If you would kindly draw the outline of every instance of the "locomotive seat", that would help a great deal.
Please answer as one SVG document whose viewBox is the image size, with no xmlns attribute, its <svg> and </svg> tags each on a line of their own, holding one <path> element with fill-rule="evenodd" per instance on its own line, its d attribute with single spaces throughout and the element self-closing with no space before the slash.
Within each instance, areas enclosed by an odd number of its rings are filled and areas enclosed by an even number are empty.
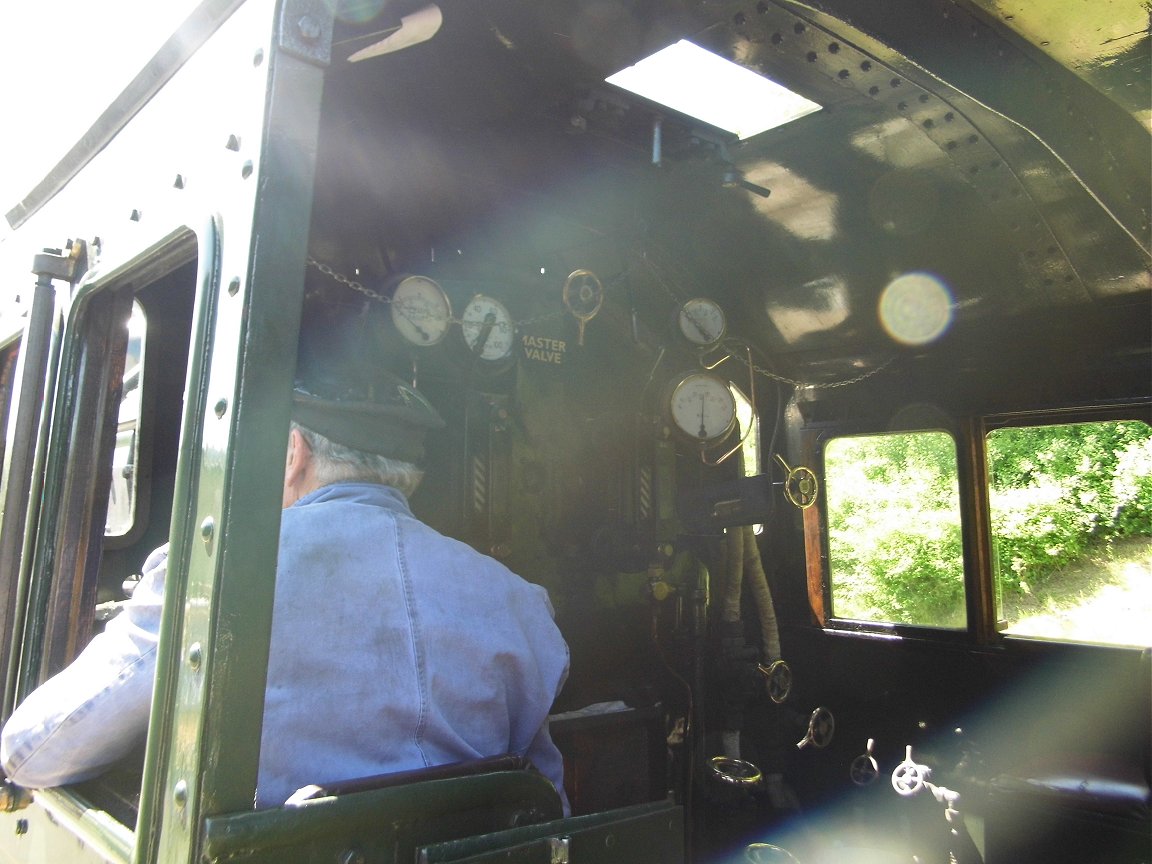
<svg viewBox="0 0 1152 864">
<path fill-rule="evenodd" d="M 355 849 L 367 860 L 389 862 L 414 860 L 415 850 L 427 844 L 560 819 L 562 815 L 560 798 L 551 782 L 518 757 L 505 756 L 305 787 L 294 795 L 284 807 L 207 817 L 203 838 L 206 857 L 217 861 L 241 855 L 252 864 L 282 862 L 290 849 L 295 860 L 335 860 Z"/>
<path fill-rule="evenodd" d="M 1137 739 L 1086 741 L 1076 753 L 1062 752 L 1043 754 L 993 779 L 990 790 L 990 812 L 997 816 L 989 825 L 989 848 L 1022 848 L 1017 844 L 1045 842 L 1054 850 L 1054 860 L 1129 860 L 1126 856 L 1138 849 L 1146 853 L 1148 836 L 1152 836 L 1152 712 L 1148 707 L 1152 692 L 1152 649 L 1145 648 L 1140 658 L 1135 692 L 1137 704 L 1144 706 L 1135 731 Z M 1100 854 L 1119 856 L 1101 859 Z"/>
</svg>

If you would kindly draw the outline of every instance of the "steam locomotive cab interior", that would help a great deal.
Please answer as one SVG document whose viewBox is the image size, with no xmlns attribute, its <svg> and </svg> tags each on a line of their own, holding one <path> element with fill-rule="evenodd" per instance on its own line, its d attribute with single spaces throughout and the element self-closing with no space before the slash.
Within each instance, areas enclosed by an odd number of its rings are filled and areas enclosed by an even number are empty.
<svg viewBox="0 0 1152 864">
<path fill-rule="evenodd" d="M 685 805 L 685 841 L 693 861 L 946 859 L 960 823 L 978 861 L 1147 861 L 1152 699 L 1145 608 L 1128 605 L 1091 633 L 1030 632 L 1006 607 L 993 486 L 1004 475 L 992 452 L 1015 431 L 1090 426 L 1138 443 L 1152 421 L 1147 96 L 1147 35 L 1114 46 L 1113 64 L 1069 64 L 991 2 L 924 4 L 899 16 L 848 2 L 551 3 L 540 0 L 398 1 L 381 10 L 347 3 L 330 23 L 304 272 L 299 361 L 381 366 L 415 384 L 447 421 L 429 440 L 425 480 L 411 501 L 417 516 L 548 589 L 571 654 L 571 672 L 551 720 L 575 817 L 666 799 Z M 215 229 L 207 224 L 166 240 L 145 272 L 112 272 L 77 308 L 86 321 L 133 319 L 127 338 L 109 326 L 91 347 L 116 398 L 87 431 L 108 463 L 92 482 L 111 491 L 97 582 L 41 600 L 62 625 L 46 634 L 41 670 L 58 670 L 122 600 L 147 553 L 167 537 L 189 420 L 201 406 L 185 404 L 190 357 L 209 340 L 198 304 Z M 792 92 L 793 116 L 761 131 L 744 120 L 699 119 L 607 79 L 678 42 L 729 59 Z M 862 515 L 875 506 L 940 554 L 928 575 L 914 573 Z M 89 783 L 90 797 L 130 827 L 135 817 L 138 767 Z M 72 502 L 57 552 L 62 558 L 92 512 L 84 492 L 50 471 L 45 486 Z M 680 85 L 712 104 L 724 96 L 695 71 Z M 903 467 L 887 469 L 870 445 L 893 445 Z M 1124 537 L 1147 536 L 1138 512 Z M 1152 484 L 1152 471 L 1136 466 L 1132 483 Z M 275 244 L 275 218 L 256 231 Z M 873 590 L 890 577 L 905 593 Z"/>
</svg>

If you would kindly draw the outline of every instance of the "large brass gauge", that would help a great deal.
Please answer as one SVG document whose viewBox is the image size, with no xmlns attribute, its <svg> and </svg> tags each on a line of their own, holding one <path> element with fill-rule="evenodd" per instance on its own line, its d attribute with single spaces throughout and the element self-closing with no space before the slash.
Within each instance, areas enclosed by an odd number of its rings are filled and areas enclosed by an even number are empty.
<svg viewBox="0 0 1152 864">
<path fill-rule="evenodd" d="M 668 405 L 670 418 L 678 431 L 703 447 L 711 446 L 718 443 L 731 433 L 736 423 L 736 402 L 726 380 L 710 372 L 692 372 L 681 378 L 672 389 Z"/>
<path fill-rule="evenodd" d="M 462 314 L 461 325 L 464 341 L 474 357 L 481 360 L 494 362 L 506 359 L 512 353 L 515 327 L 512 318 L 505 306 L 497 300 L 478 293 L 473 297 Z"/>
<path fill-rule="evenodd" d="M 678 313 L 678 325 L 681 333 L 688 341 L 702 348 L 717 344 L 726 334 L 726 318 L 722 308 L 713 300 L 706 298 L 693 298 L 682 304 Z"/>
<path fill-rule="evenodd" d="M 429 346 L 438 344 L 448 331 L 451 323 L 451 306 L 447 296 L 439 284 L 424 276 L 414 275 L 403 278 L 396 286 L 391 296 L 390 308 L 393 322 L 401 336 L 414 345 Z"/>
</svg>

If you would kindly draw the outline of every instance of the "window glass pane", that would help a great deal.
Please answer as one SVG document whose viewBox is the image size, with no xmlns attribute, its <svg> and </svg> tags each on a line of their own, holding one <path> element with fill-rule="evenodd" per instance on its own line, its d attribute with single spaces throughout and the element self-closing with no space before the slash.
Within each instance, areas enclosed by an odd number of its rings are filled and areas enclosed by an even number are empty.
<svg viewBox="0 0 1152 864">
<path fill-rule="evenodd" d="M 736 415 L 739 429 L 742 436 L 742 452 L 743 472 L 744 476 L 754 476 L 760 473 L 760 420 L 754 413 L 752 403 L 742 390 L 734 385 L 730 384 L 729 388 L 733 395 L 736 406 Z"/>
<path fill-rule="evenodd" d="M 1139 420 L 1000 429 L 988 435 L 988 455 L 991 477 L 990 504 L 1002 628 L 1009 634 L 1117 644 L 1152 645 L 1152 484 L 1152 428 Z"/>
<path fill-rule="evenodd" d="M 829 558 L 832 615 L 839 618 L 960 629 L 966 624 L 960 514 L 955 445 L 950 435 L 940 432 L 918 432 L 834 439 L 825 450 L 825 483 L 828 514 Z"/>
<path fill-rule="evenodd" d="M 127 324 L 129 333 L 122 388 L 105 531 L 105 536 L 120 536 L 128 533 L 134 525 L 137 492 L 138 446 L 139 433 L 138 424 L 140 414 L 145 318 L 139 303 L 134 302 L 132 315 Z"/>
</svg>

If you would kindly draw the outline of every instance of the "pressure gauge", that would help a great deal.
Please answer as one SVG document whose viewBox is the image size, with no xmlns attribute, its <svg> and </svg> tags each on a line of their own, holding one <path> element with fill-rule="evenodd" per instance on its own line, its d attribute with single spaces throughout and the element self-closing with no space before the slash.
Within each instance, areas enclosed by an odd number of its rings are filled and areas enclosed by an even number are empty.
<svg viewBox="0 0 1152 864">
<path fill-rule="evenodd" d="M 505 359 L 512 353 L 515 327 L 510 314 L 503 304 L 493 298 L 478 294 L 473 297 L 462 314 L 461 325 L 464 341 L 474 357 L 486 361 L 499 361 Z"/>
<path fill-rule="evenodd" d="M 710 446 L 723 440 L 734 428 L 736 421 L 736 402 L 727 382 L 715 374 L 704 372 L 694 372 L 686 375 L 677 382 L 671 392 L 668 406 L 671 420 L 679 431 L 702 446 Z"/>
<path fill-rule="evenodd" d="M 425 276 L 413 275 L 402 279 L 396 286 L 391 297 L 391 313 L 393 322 L 402 337 L 414 345 L 429 346 L 438 344 L 448 331 L 451 321 L 451 309 L 449 299 L 439 284 Z"/>
<path fill-rule="evenodd" d="M 694 298 L 683 303 L 678 314 L 678 325 L 683 336 L 697 346 L 704 347 L 713 345 L 724 337 L 726 330 L 726 318 L 722 308 L 713 300 L 706 298 Z"/>
</svg>

